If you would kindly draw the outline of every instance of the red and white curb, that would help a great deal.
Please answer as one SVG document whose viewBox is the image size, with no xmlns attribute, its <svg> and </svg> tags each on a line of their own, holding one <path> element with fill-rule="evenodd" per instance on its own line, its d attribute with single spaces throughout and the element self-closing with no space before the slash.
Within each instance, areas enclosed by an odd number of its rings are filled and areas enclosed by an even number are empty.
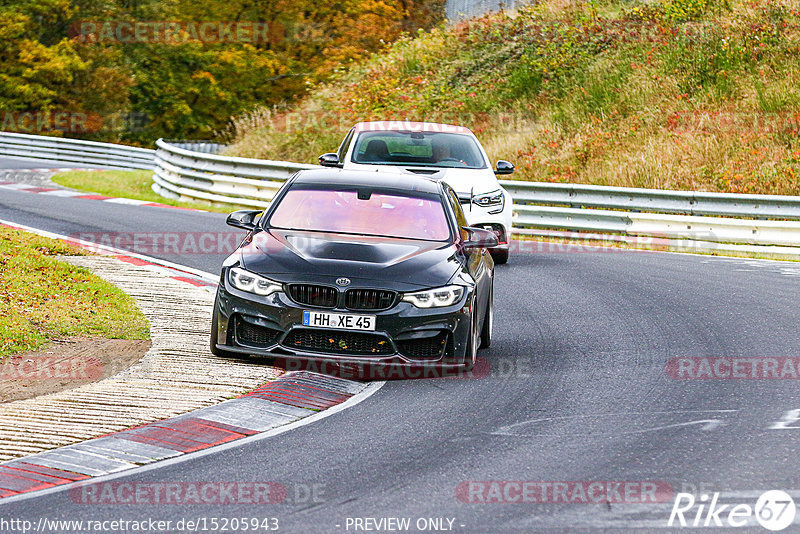
<svg viewBox="0 0 800 534">
<path fill-rule="evenodd" d="M 0 463 L 0 502 L 23 498 L 34 492 L 60 491 L 67 485 L 98 477 L 102 479 L 121 475 L 133 469 L 157 468 L 168 463 L 182 461 L 185 455 L 209 454 L 253 440 L 264 439 L 323 418 L 361 402 L 380 389 L 385 382 L 360 382 L 304 371 L 291 371 L 235 399 L 202 408 L 168 419 L 146 424 L 100 437 Z M 100 247 L 110 255 L 136 265 L 144 265 L 154 269 L 163 269 L 171 278 L 215 291 L 216 277 L 207 273 L 154 258 L 78 241 L 63 236 L 10 222 L 0 220 L 0 224 L 73 244 L 97 252 Z"/>
<path fill-rule="evenodd" d="M 102 195 L 59 188 L 45 187 L 22 183 L 12 182 L 0 182 L 0 189 L 5 189 L 20 192 L 40 194 L 58 197 L 101 201 L 129 205 L 165 208 L 199 212 L 203 212 L 204 210 L 169 205 L 155 202 L 132 199 L 111 197 Z"/>
<path fill-rule="evenodd" d="M 166 420 L 144 425 L 83 442 L 13 460 L 0 464 L 0 499 L 4 501 L 27 493 L 51 489 L 93 478 L 120 473 L 165 460 L 242 440 L 267 437 L 294 428 L 293 423 L 311 422 L 329 414 L 321 410 L 355 404 L 364 400 L 380 388 L 382 383 L 367 384 L 301 371 L 292 371 L 243 396 Z"/>
</svg>

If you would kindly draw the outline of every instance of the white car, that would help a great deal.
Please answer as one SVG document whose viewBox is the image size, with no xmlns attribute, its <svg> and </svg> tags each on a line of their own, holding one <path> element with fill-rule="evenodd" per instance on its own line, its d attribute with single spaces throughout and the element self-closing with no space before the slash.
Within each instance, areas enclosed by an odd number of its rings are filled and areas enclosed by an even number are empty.
<svg viewBox="0 0 800 534">
<path fill-rule="evenodd" d="M 514 165 L 501 159 L 493 169 L 485 151 L 476 137 L 468 128 L 452 125 L 422 122 L 394 121 L 377 121 L 357 123 L 345 137 L 336 153 L 327 153 L 319 157 L 319 163 L 324 166 L 351 169 L 398 172 L 398 168 L 410 173 L 428 175 L 432 178 L 443 180 L 457 192 L 468 222 L 472 226 L 492 230 L 496 235 L 500 246 L 490 250 L 496 264 L 507 263 L 509 254 L 509 235 L 512 225 L 512 199 L 497 180 L 496 175 L 507 175 L 514 172 Z"/>
</svg>

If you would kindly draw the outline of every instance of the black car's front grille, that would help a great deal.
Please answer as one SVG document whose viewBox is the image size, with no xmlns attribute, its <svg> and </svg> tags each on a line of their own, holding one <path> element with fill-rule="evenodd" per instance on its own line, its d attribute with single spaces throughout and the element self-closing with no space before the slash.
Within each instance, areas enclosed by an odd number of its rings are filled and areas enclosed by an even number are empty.
<svg viewBox="0 0 800 534">
<path fill-rule="evenodd" d="M 436 359 L 440 357 L 446 345 L 447 339 L 447 333 L 443 332 L 436 336 L 417 339 L 413 339 L 397 341 L 398 351 L 406 357 L 417 359 Z"/>
<path fill-rule="evenodd" d="M 377 311 L 389 309 L 395 304 L 397 293 L 393 291 L 370 289 L 349 289 L 345 295 L 345 307 L 350 310 Z M 299 304 L 317 307 L 334 308 L 338 305 L 338 291 L 333 287 L 309 284 L 289 284 L 288 288 L 291 299 Z"/>
<path fill-rule="evenodd" d="M 392 291 L 365 289 L 352 289 L 347 291 L 345 301 L 346 308 L 353 310 L 370 310 L 374 311 L 390 309 L 393 306 L 396 298 L 396 293 Z"/>
<path fill-rule="evenodd" d="M 360 355 L 382 355 L 393 354 L 393 349 L 388 339 L 383 335 L 358 332 L 326 330 L 294 329 L 284 340 L 283 345 L 288 348 L 337 354 Z"/>
<path fill-rule="evenodd" d="M 236 340 L 238 344 L 246 345 L 267 346 L 275 344 L 281 332 L 277 330 L 250 323 L 239 316 L 236 316 L 235 323 L 235 330 Z"/>
<path fill-rule="evenodd" d="M 334 288 L 326 286 L 306 284 L 292 284 L 288 288 L 291 299 L 300 304 L 318 307 L 335 308 L 338 298 L 338 291 Z"/>
</svg>

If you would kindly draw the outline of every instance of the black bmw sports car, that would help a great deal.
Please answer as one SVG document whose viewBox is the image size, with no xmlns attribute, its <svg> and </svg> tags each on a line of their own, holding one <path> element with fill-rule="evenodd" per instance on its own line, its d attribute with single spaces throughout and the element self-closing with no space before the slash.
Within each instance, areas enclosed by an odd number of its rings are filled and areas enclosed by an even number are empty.
<svg viewBox="0 0 800 534">
<path fill-rule="evenodd" d="M 498 245 L 491 231 L 468 227 L 456 193 L 445 183 L 414 175 L 325 169 L 301 172 L 288 179 L 266 211 L 239 211 L 229 215 L 227 223 L 249 231 L 241 246 L 224 262 L 212 321 L 211 352 L 219 356 L 251 354 L 290 360 L 413 367 L 425 364 L 470 370 L 475 361 L 478 348 L 490 345 L 492 331 L 494 264 L 486 249 Z"/>
</svg>

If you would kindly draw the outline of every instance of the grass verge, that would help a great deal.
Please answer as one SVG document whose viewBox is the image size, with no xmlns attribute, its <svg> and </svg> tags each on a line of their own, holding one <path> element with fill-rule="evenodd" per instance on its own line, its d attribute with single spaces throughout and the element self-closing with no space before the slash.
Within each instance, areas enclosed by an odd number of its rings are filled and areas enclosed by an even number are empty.
<svg viewBox="0 0 800 534">
<path fill-rule="evenodd" d="M 85 255 L 84 251 L 58 241 L 0 226 L 0 334 L 0 360 L 11 354 L 36 349 L 51 340 L 66 336 L 86 336 L 113 339 L 149 339 L 149 324 L 133 299 L 116 287 L 94 275 L 88 270 L 58 261 L 55 257 L 61 255 Z"/>
<path fill-rule="evenodd" d="M 134 199 L 180 207 L 223 213 L 228 213 L 243 208 L 234 205 L 184 201 L 165 198 L 153 192 L 150 187 L 152 183 L 152 171 L 134 171 L 111 170 L 107 171 L 70 171 L 54 175 L 51 180 L 56 184 L 78 190 L 114 197 Z"/>
</svg>

